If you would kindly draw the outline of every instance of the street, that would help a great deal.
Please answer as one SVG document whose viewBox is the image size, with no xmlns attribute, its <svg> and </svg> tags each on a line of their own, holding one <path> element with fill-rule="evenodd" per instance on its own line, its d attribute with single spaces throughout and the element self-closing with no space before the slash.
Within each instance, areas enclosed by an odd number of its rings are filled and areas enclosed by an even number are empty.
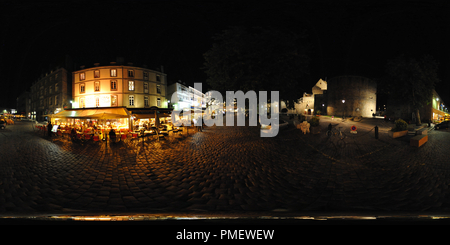
<svg viewBox="0 0 450 245">
<path fill-rule="evenodd" d="M 393 139 L 387 135 L 387 130 L 394 124 L 374 119 L 364 119 L 360 122 L 344 122 L 321 117 L 321 134 L 304 134 L 292 125 L 273 138 L 261 138 L 259 127 L 206 127 L 203 131 L 169 141 L 152 141 L 138 142 L 135 148 L 123 143 L 111 144 L 92 142 L 82 146 L 65 139 L 50 139 L 35 130 L 32 122 L 17 122 L 0 131 L 0 215 L 60 214 L 173 213 L 218 213 L 244 215 L 251 213 L 270 214 L 321 212 L 429 212 L 448 212 L 450 207 L 448 153 L 450 149 L 450 132 L 446 130 L 430 130 L 428 142 L 418 149 L 409 145 L 409 136 Z M 337 139 L 324 135 L 329 123 L 342 128 L 347 137 L 343 145 L 337 145 Z M 375 140 L 374 125 L 379 126 L 379 138 Z M 351 125 L 357 126 L 357 134 L 349 134 Z"/>
</svg>

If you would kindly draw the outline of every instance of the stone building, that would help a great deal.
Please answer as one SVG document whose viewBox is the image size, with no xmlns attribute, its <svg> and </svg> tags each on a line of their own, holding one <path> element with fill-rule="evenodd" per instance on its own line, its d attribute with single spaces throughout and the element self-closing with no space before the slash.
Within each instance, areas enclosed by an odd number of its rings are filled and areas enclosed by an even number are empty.
<svg viewBox="0 0 450 245">
<path fill-rule="evenodd" d="M 342 115 L 357 117 L 355 116 L 368 117 L 372 117 L 372 114 L 376 112 L 376 100 L 377 85 L 375 81 L 361 76 L 340 76 L 332 78 L 328 81 L 327 100 L 328 101 L 327 108 L 327 114 L 341 117 Z"/>
<path fill-rule="evenodd" d="M 30 116 L 31 119 L 41 121 L 46 120 L 49 115 L 54 114 L 71 107 L 70 102 L 72 98 L 72 81 L 70 72 L 65 67 L 59 67 L 40 76 L 41 77 L 34 82 L 30 88 L 31 105 Z"/>
<path fill-rule="evenodd" d="M 326 103 L 327 83 L 325 80 L 319 79 L 319 81 L 313 86 L 311 95 L 305 92 L 301 98 L 295 103 L 294 109 L 289 110 L 285 109 L 291 114 L 302 114 L 311 115 L 319 111 L 323 114 L 326 113 Z M 281 101 L 280 109 L 286 108 L 285 103 Z"/>
<path fill-rule="evenodd" d="M 377 84 L 370 79 L 358 76 L 338 76 L 327 81 L 320 79 L 312 88 L 312 94 L 304 93 L 295 105 L 295 109 L 291 110 L 288 110 L 283 102 L 281 104 L 281 109 L 286 108 L 285 111 L 290 114 L 302 114 L 307 115 L 324 114 L 341 117 L 344 115 L 347 116 L 351 116 L 372 117 L 372 115 L 376 110 L 376 98 Z"/>
</svg>

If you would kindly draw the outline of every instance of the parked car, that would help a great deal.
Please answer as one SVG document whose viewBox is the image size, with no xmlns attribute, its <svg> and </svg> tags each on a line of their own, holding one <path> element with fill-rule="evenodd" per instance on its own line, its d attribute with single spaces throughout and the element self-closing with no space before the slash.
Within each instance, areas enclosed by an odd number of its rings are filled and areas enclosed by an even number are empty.
<svg viewBox="0 0 450 245">
<path fill-rule="evenodd" d="M 439 123 L 435 125 L 435 129 L 445 129 L 443 128 L 448 129 L 449 127 L 450 121 L 445 121 L 440 123 Z"/>
<path fill-rule="evenodd" d="M 0 119 L 0 129 L 5 129 L 7 124 L 5 120 L 4 119 Z"/>
</svg>

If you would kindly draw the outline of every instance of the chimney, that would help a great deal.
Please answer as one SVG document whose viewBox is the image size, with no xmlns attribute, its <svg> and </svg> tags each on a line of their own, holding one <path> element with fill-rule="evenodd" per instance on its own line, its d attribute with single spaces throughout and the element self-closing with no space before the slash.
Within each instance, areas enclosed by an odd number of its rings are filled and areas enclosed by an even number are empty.
<svg viewBox="0 0 450 245">
<path fill-rule="evenodd" d="M 116 62 L 120 65 L 124 63 L 124 58 L 122 57 L 116 57 Z"/>
</svg>

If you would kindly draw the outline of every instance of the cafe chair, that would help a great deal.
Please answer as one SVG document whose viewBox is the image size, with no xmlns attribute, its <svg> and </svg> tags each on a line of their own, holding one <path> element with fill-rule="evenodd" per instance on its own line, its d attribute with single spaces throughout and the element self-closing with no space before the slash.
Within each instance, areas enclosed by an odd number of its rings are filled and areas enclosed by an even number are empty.
<svg viewBox="0 0 450 245">
<path fill-rule="evenodd" d="M 85 134 L 85 140 L 90 140 L 91 139 L 91 135 L 87 134 Z"/>
<path fill-rule="evenodd" d="M 120 137 L 123 142 L 124 140 L 124 143 L 127 139 L 127 134 L 121 134 L 121 137 Z"/>
</svg>

